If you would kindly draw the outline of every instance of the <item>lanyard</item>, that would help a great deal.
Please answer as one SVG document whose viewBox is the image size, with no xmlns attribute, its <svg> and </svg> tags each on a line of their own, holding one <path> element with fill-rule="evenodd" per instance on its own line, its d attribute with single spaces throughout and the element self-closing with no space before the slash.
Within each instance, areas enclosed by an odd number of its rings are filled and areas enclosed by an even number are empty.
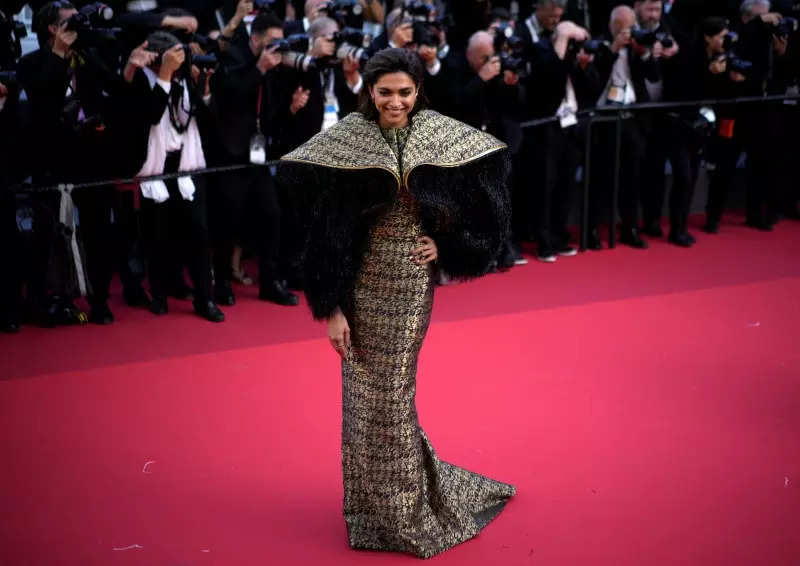
<svg viewBox="0 0 800 566">
<path fill-rule="evenodd" d="M 256 119 L 257 133 L 261 133 L 261 127 L 260 118 L 262 102 L 263 87 L 263 83 L 259 85 L 257 104 L 257 114 Z"/>
</svg>

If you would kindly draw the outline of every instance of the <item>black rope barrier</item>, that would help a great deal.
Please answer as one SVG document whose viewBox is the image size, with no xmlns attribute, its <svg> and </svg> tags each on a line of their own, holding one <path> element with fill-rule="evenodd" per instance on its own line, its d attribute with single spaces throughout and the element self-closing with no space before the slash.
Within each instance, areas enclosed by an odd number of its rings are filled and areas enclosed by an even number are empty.
<svg viewBox="0 0 800 566">
<path fill-rule="evenodd" d="M 800 100 L 800 95 L 772 95 L 764 96 L 743 97 L 724 99 L 710 99 L 678 102 L 646 103 L 627 105 L 613 105 L 597 107 L 577 112 L 576 119 L 586 121 L 618 121 L 618 116 L 602 116 L 598 114 L 611 114 L 634 113 L 638 111 L 671 110 L 694 107 L 732 105 L 775 102 L 796 101 Z M 32 193 L 105 187 L 113 185 L 136 184 L 150 181 L 175 179 L 180 177 L 229 172 L 257 167 L 267 167 L 277 165 L 280 160 L 272 160 L 261 164 L 244 164 L 213 167 L 153 176 L 115 179 L 76 183 L 64 183 L 43 186 L 15 185 L 9 188 L 12 193 Z M 528 129 L 559 121 L 560 117 L 553 116 L 527 121 L 520 124 L 521 129 Z"/>
</svg>

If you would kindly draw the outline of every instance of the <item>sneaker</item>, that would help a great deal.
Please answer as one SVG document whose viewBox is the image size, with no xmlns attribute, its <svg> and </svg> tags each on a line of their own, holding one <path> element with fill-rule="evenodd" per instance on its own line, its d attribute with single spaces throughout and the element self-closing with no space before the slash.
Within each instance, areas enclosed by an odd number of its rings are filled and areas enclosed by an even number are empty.
<svg viewBox="0 0 800 566">
<path fill-rule="evenodd" d="M 537 253 L 536 259 L 541 262 L 552 263 L 556 262 L 557 258 L 556 254 L 549 250 L 544 250 Z"/>
<path fill-rule="evenodd" d="M 565 245 L 558 248 L 556 252 L 559 256 L 566 257 L 572 257 L 578 254 L 578 250 L 568 245 Z"/>
<path fill-rule="evenodd" d="M 528 259 L 521 255 L 519 256 L 514 258 L 514 265 L 524 265 L 528 264 Z"/>
</svg>

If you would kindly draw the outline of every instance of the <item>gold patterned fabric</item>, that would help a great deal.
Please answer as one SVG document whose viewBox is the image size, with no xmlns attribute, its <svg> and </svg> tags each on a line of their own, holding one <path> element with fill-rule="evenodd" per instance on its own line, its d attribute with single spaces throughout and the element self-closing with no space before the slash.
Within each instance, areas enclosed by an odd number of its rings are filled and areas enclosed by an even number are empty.
<svg viewBox="0 0 800 566">
<path fill-rule="evenodd" d="M 352 332 L 352 348 L 347 360 L 342 363 L 343 387 L 343 418 L 342 451 L 344 487 L 344 513 L 350 546 L 354 548 L 405 552 L 428 558 L 473 537 L 500 512 L 509 498 L 515 494 L 514 487 L 465 470 L 440 460 L 419 424 L 415 404 L 417 358 L 429 324 L 433 301 L 432 265 L 420 266 L 410 261 L 410 253 L 423 233 L 418 219 L 416 204 L 408 191 L 402 191 L 387 214 L 371 230 L 368 248 L 356 280 L 351 311 L 346 313 Z M 382 131 L 402 179 L 404 149 L 412 129 Z"/>
<path fill-rule="evenodd" d="M 401 174 L 395 155 L 383 140 L 381 131 L 375 122 L 367 119 L 361 113 L 352 113 L 330 128 L 312 137 L 309 141 L 283 157 L 282 160 L 314 164 L 339 169 L 383 169 L 392 173 L 401 185 L 408 185 L 408 175 L 420 165 L 434 165 L 442 167 L 456 167 L 506 148 L 505 144 L 493 137 L 468 125 L 430 110 L 422 110 L 414 116 L 408 129 L 408 141 L 403 156 L 404 169 Z"/>
</svg>

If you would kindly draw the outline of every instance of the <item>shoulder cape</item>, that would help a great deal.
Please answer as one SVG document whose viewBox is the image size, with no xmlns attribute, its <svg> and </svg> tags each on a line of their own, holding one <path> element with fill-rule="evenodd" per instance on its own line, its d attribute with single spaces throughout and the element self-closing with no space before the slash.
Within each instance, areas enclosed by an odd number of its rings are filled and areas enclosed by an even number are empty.
<svg viewBox="0 0 800 566">
<path fill-rule="evenodd" d="M 406 186 L 410 173 L 421 164 L 442 167 L 454 167 L 461 166 L 506 148 L 505 144 L 493 137 L 468 125 L 430 110 L 422 110 L 411 119 L 411 130 L 403 154 L 405 179 L 401 179 L 397 159 L 383 137 L 377 123 L 367 119 L 360 113 L 352 113 L 329 129 L 314 136 L 309 141 L 283 157 L 283 161 L 304 163 L 342 170 L 359 170 L 377 168 L 390 172 L 400 184 Z"/>
</svg>

